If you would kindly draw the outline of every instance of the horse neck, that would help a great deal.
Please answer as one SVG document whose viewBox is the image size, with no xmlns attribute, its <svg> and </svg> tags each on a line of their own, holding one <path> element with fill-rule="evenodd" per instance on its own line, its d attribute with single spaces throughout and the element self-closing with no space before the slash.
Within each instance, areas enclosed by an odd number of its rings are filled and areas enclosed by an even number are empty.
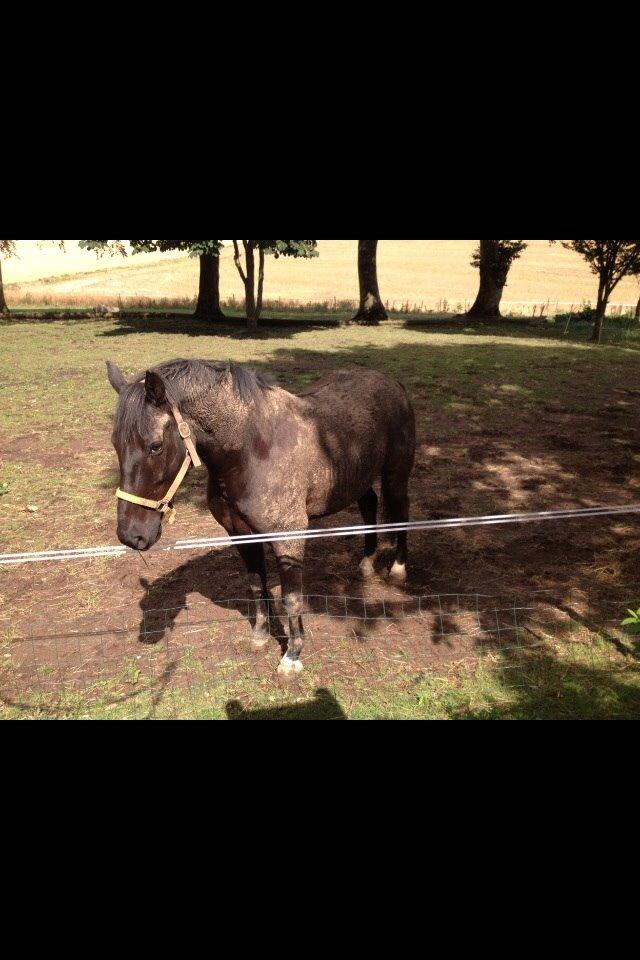
<svg viewBox="0 0 640 960">
<path fill-rule="evenodd" d="M 207 394 L 186 401 L 181 412 L 184 417 L 195 425 L 197 443 L 206 453 L 206 459 L 210 461 L 218 461 L 232 454 L 240 454 L 249 444 L 255 433 L 269 429 L 268 416 L 265 409 L 254 403 L 246 404 L 234 391 L 226 391 L 221 396 L 219 393 Z"/>
</svg>

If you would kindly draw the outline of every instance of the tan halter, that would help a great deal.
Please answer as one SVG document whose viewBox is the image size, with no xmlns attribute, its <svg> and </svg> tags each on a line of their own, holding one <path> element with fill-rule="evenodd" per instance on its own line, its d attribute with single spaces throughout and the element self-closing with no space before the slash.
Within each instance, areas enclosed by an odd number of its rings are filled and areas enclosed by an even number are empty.
<svg viewBox="0 0 640 960">
<path fill-rule="evenodd" d="M 178 409 L 172 405 L 171 410 L 178 426 L 179 433 L 185 444 L 186 450 L 186 456 L 178 475 L 162 500 L 156 501 L 143 498 L 117 490 L 116 497 L 121 500 L 150 509 L 157 511 L 167 518 L 169 524 L 175 523 L 176 512 L 172 505 L 173 501 L 185 478 L 192 464 L 198 469 L 202 465 L 194 443 L 189 425 L 184 421 Z"/>
</svg>

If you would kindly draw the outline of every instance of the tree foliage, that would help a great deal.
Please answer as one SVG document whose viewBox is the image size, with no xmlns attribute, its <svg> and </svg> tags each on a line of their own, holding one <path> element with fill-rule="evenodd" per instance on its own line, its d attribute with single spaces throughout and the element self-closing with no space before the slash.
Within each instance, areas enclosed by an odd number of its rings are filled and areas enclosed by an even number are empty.
<svg viewBox="0 0 640 960">
<path fill-rule="evenodd" d="M 235 263 L 244 286 L 247 316 L 250 327 L 256 328 L 262 311 L 266 256 L 317 257 L 317 240 L 234 240 Z M 201 260 L 201 278 L 199 304 L 195 314 L 200 315 L 211 308 L 201 309 L 203 298 L 217 304 L 217 320 L 222 316 L 219 307 L 219 293 L 217 289 L 217 277 L 207 271 L 207 258 L 219 258 L 225 240 L 128 240 L 133 252 L 184 251 Z M 101 254 L 105 252 L 126 254 L 126 240 L 84 240 L 79 242 L 82 248 Z M 207 290 L 202 277 L 210 277 L 209 284 L 214 283 L 216 287 L 215 291 Z M 256 271 L 256 256 L 258 260 L 258 267 Z"/>
<path fill-rule="evenodd" d="M 473 257 L 472 265 L 480 270 L 484 265 L 490 271 L 496 283 L 502 287 L 506 286 L 510 270 L 514 262 L 520 258 L 527 246 L 526 240 L 493 240 L 487 242 L 486 251 L 483 255 L 482 240 Z"/>
<path fill-rule="evenodd" d="M 128 242 L 135 253 L 150 252 L 184 251 L 195 257 L 203 255 L 219 255 L 224 243 L 222 240 L 85 240 L 79 240 L 79 247 L 101 254 L 105 252 L 116 253 L 126 255 L 126 243 Z"/>
<path fill-rule="evenodd" d="M 198 318 L 209 321 L 223 321 L 224 316 L 220 307 L 219 272 L 219 264 L 218 260 L 224 241 L 220 240 L 128 240 L 134 253 L 181 251 L 188 252 L 190 256 L 200 258 L 200 275 L 198 299 L 195 314 Z M 127 255 L 126 240 L 81 240 L 80 247 L 93 251 L 100 255 L 104 253 Z"/>
<path fill-rule="evenodd" d="M 605 278 L 612 292 L 622 280 L 629 275 L 640 275 L 640 240 L 561 240 L 561 244 L 566 248 L 575 251 L 585 259 L 594 274 Z"/>
<path fill-rule="evenodd" d="M 0 240 L 0 256 L 7 259 L 11 257 L 15 254 L 16 250 L 16 240 Z"/>
</svg>

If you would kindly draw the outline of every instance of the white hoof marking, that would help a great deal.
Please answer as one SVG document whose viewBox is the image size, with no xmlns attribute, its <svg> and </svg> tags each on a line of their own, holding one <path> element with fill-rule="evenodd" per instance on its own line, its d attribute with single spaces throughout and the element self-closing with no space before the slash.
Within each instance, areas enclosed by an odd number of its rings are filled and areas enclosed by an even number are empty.
<svg viewBox="0 0 640 960">
<path fill-rule="evenodd" d="M 369 579 L 375 577 L 375 569 L 374 564 L 372 558 L 367 557 L 362 560 L 360 567 L 360 573 L 363 579 Z"/>
<path fill-rule="evenodd" d="M 282 660 L 278 668 L 278 674 L 282 676 L 289 676 L 301 673 L 304 669 L 303 663 L 299 660 L 291 660 L 287 655 Z"/>
<path fill-rule="evenodd" d="M 400 564 L 396 562 L 391 569 L 389 575 L 391 579 L 401 582 L 405 582 L 407 579 L 407 574 L 406 565 Z"/>
</svg>

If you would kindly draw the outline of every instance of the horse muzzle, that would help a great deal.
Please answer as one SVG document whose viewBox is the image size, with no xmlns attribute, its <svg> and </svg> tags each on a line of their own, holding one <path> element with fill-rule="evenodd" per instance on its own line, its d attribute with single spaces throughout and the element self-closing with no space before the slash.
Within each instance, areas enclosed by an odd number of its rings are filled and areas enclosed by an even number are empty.
<svg viewBox="0 0 640 960">
<path fill-rule="evenodd" d="M 149 550 L 157 543 L 160 538 L 162 530 L 162 525 L 159 521 L 155 524 L 156 530 L 144 530 L 134 526 L 129 529 L 118 528 L 117 535 L 120 542 L 127 547 L 138 552 L 145 552 Z"/>
</svg>

